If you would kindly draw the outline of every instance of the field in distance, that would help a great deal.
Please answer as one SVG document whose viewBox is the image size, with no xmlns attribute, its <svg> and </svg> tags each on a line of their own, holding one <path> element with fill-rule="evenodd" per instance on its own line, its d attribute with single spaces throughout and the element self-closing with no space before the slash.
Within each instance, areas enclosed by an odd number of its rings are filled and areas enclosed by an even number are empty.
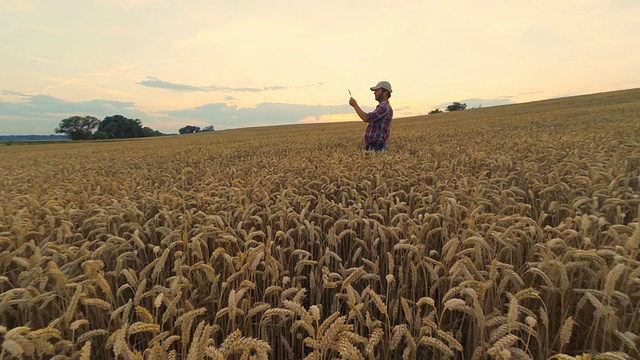
<svg viewBox="0 0 640 360">
<path fill-rule="evenodd" d="M 459 359 L 613 359 L 640 358 L 640 88 L 607 93 L 393 120 L 389 151 L 371 155 L 361 151 L 364 123 L 298 125 L 233 130 L 126 141 L 44 144 L 37 146 L 0 146 L 0 339 L 3 358 L 187 358 L 392 359 L 454 358 Z"/>
</svg>

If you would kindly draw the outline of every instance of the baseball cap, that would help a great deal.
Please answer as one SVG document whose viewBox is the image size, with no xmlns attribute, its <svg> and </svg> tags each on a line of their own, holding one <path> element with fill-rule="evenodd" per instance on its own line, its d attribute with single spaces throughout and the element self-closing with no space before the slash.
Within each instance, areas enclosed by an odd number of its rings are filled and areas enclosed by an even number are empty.
<svg viewBox="0 0 640 360">
<path fill-rule="evenodd" d="M 391 94 L 392 90 L 391 85 L 388 81 L 380 81 L 374 86 L 369 89 L 373 91 L 382 88 L 389 91 Z"/>
</svg>

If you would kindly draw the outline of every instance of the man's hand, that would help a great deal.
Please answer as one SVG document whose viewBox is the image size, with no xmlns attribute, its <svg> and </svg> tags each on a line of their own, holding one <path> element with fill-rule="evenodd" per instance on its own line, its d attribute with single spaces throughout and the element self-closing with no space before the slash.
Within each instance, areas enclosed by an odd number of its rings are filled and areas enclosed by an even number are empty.
<svg viewBox="0 0 640 360">
<path fill-rule="evenodd" d="M 352 106 L 362 121 L 367 122 L 368 122 L 368 118 L 367 113 L 366 113 L 361 109 L 356 100 L 352 97 L 351 97 L 349 101 L 349 105 Z"/>
</svg>

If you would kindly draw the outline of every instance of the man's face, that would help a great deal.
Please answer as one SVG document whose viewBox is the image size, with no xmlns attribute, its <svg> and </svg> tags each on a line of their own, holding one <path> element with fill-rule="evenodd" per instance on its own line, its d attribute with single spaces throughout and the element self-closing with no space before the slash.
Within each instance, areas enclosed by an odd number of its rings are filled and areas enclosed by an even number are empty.
<svg viewBox="0 0 640 360">
<path fill-rule="evenodd" d="M 374 92 L 374 94 L 376 101 L 380 101 L 379 102 L 384 100 L 384 90 L 380 88 L 381 89 L 376 89 Z"/>
</svg>

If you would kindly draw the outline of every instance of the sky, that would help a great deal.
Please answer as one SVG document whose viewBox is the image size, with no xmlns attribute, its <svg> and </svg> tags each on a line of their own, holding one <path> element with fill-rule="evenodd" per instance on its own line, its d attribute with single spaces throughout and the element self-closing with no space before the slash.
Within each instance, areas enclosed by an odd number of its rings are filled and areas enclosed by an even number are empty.
<svg viewBox="0 0 640 360">
<path fill-rule="evenodd" d="M 366 112 L 378 105 L 369 88 L 382 79 L 391 82 L 393 89 L 391 100 L 395 118 L 422 115 L 457 101 L 472 107 L 511 104 L 574 95 L 640 87 L 640 0 L 493 0 L 423 1 L 333 0 L 209 1 L 179 0 L 0 0 L 0 135 L 51 134 L 63 118 L 75 115 L 102 118 L 116 114 L 142 120 L 143 125 L 167 133 L 176 133 L 181 126 L 214 126 L 216 130 L 251 126 L 359 120 L 349 103 L 349 90 Z"/>
</svg>

